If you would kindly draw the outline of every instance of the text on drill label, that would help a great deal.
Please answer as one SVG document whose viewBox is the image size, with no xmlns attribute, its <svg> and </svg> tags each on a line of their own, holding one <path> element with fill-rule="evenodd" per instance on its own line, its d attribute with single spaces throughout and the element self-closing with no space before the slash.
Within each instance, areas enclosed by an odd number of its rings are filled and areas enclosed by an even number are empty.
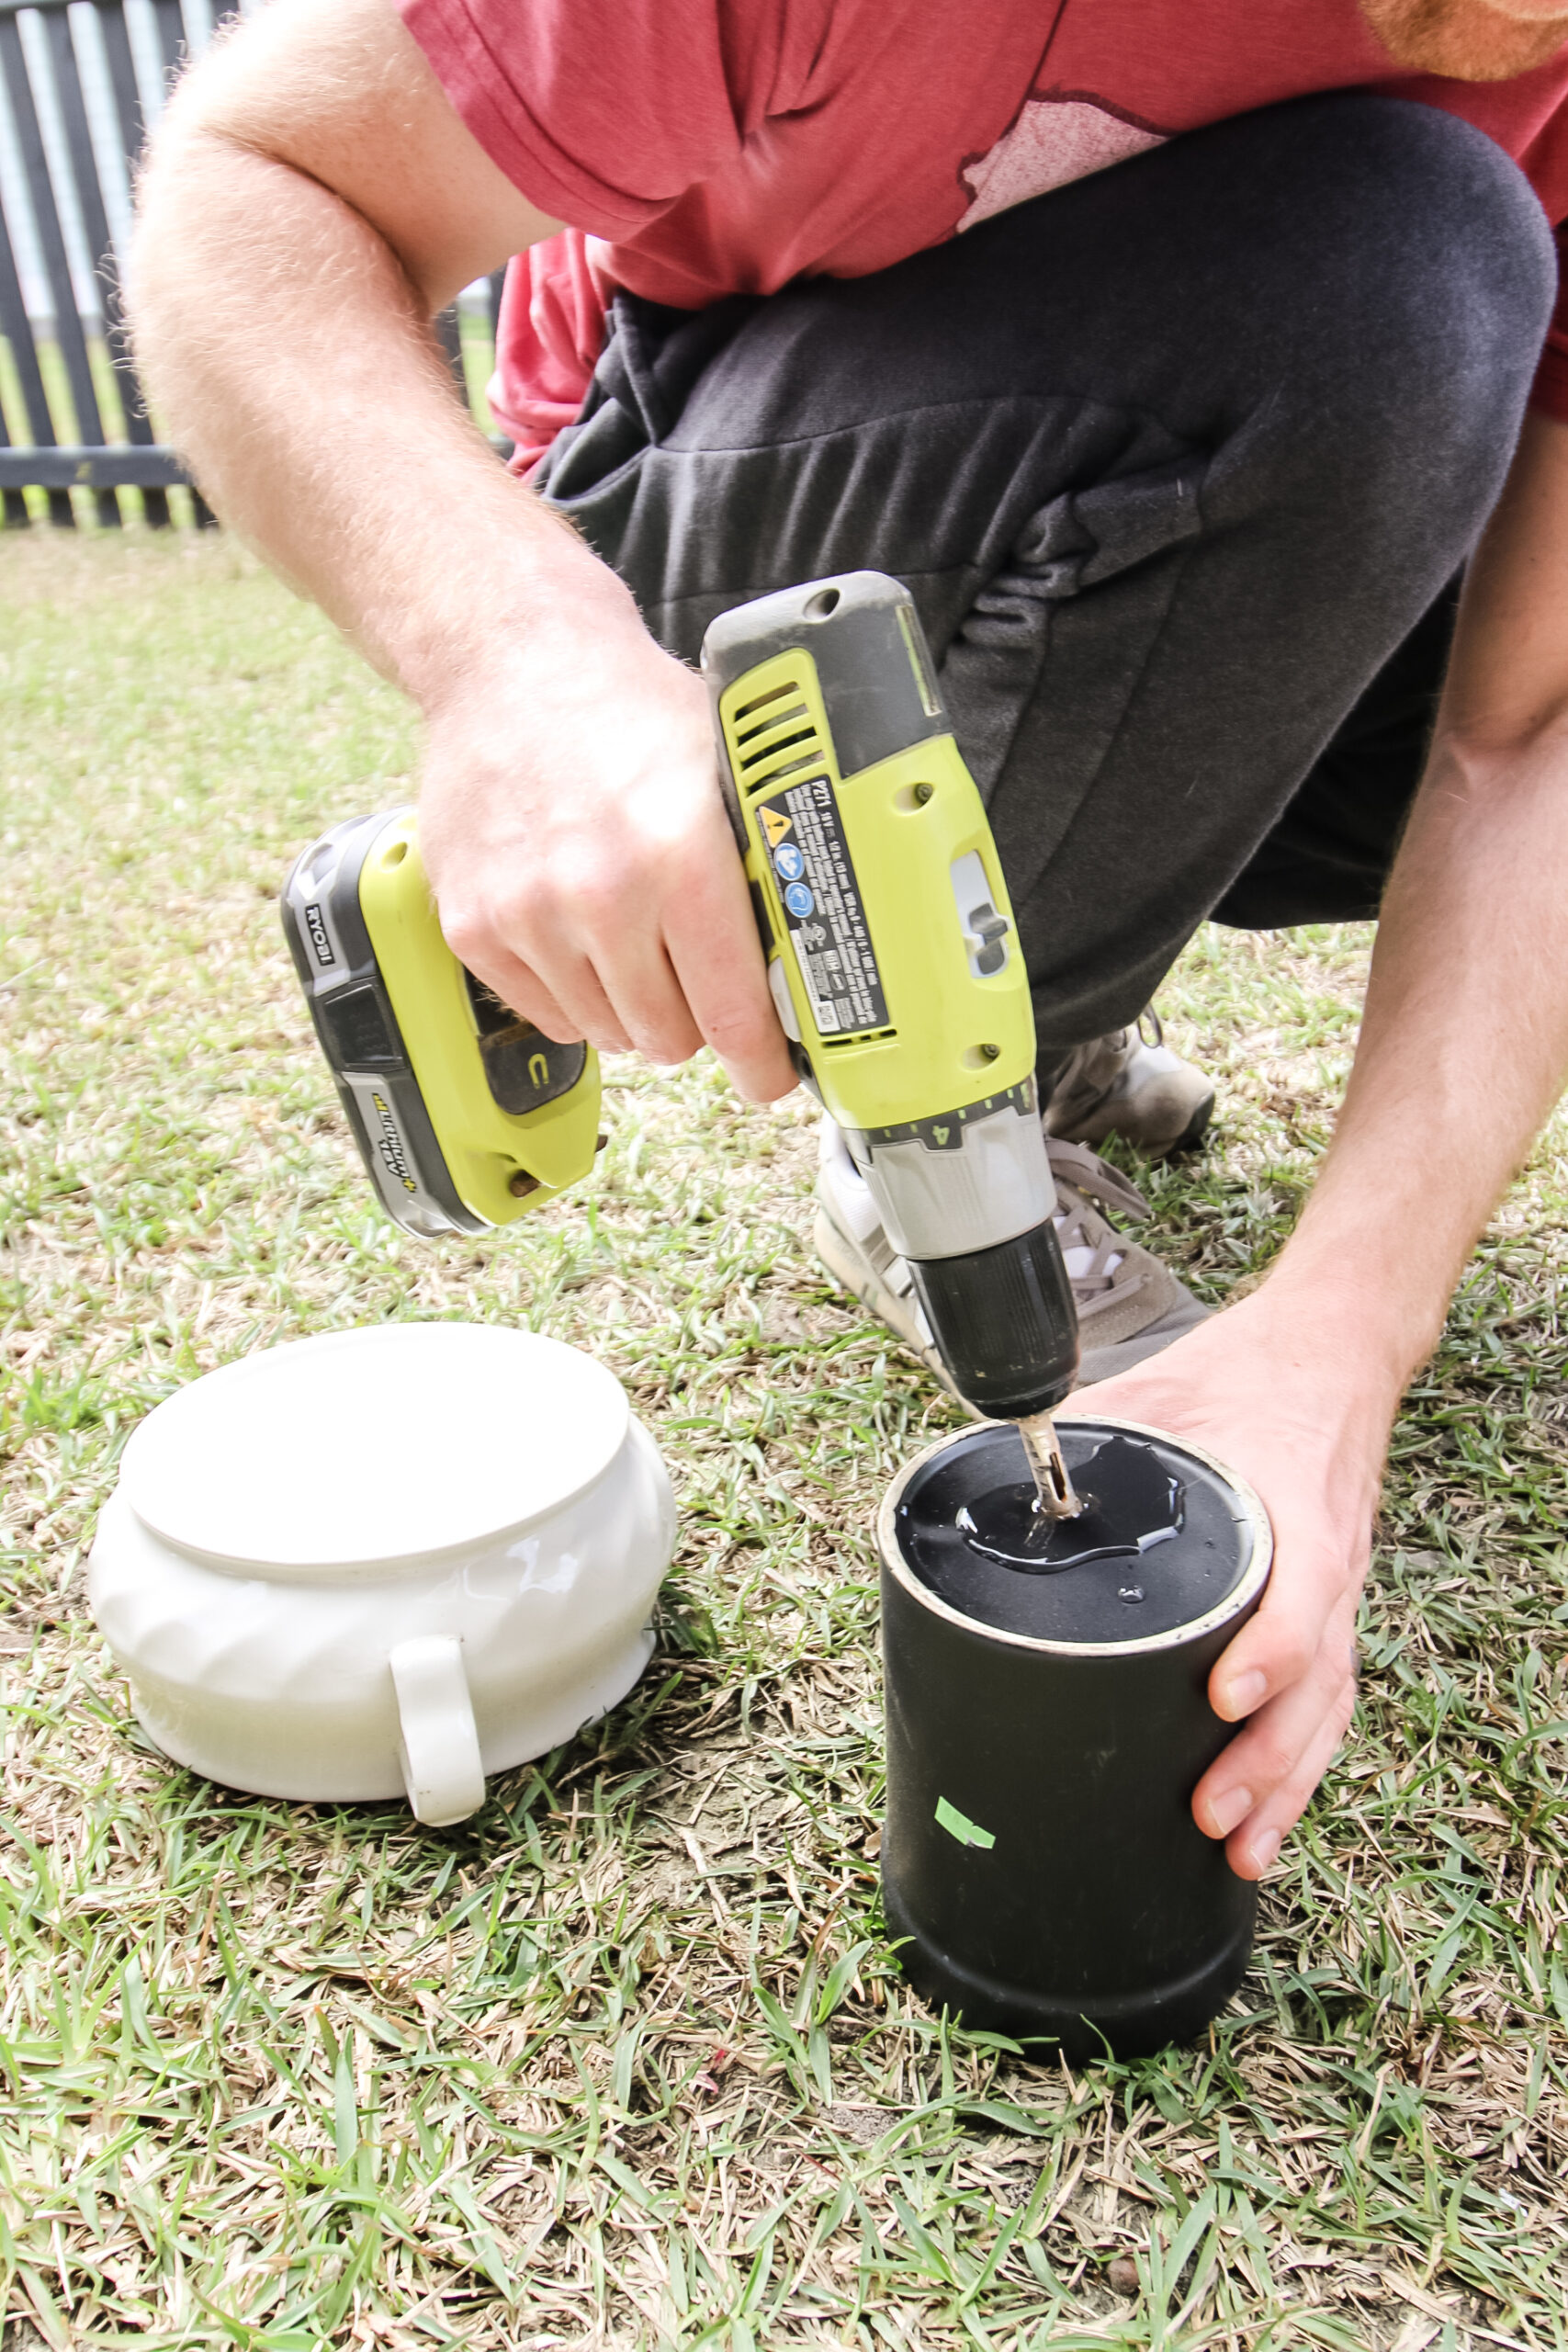
<svg viewBox="0 0 1568 2352">
<path fill-rule="evenodd" d="M 793 947 L 818 1032 L 825 1036 L 887 1027 L 887 1008 L 861 896 L 831 783 L 820 776 L 796 785 L 758 807 Z"/>
</svg>

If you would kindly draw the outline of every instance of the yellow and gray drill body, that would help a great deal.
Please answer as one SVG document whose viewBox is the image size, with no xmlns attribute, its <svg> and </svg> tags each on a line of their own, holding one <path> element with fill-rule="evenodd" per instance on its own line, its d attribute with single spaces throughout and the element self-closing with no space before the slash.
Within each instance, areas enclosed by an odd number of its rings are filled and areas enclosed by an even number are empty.
<svg viewBox="0 0 1568 2352">
<path fill-rule="evenodd" d="M 773 1001 L 801 1074 L 844 1132 L 895 1248 L 908 1262 L 937 1345 L 958 1392 L 985 1415 L 1024 1420 L 1055 1408 L 1071 1386 L 1077 1363 L 1077 1317 L 1052 1219 L 1055 1201 L 1035 1094 L 1033 1023 L 1028 980 L 984 807 L 954 742 L 911 598 L 890 578 L 862 571 L 762 598 L 716 618 L 704 645 L 727 796 L 757 911 Z M 599 1090 L 596 1058 L 584 1046 L 558 1046 L 503 1009 L 466 973 L 441 937 L 409 811 L 337 826 L 299 859 L 284 892 L 284 923 L 324 1050 L 382 1204 L 411 1231 L 475 1230 L 506 1222 L 586 1173 L 596 1147 Z"/>
<path fill-rule="evenodd" d="M 773 1000 L 800 1069 L 844 1134 L 895 1250 L 908 1261 L 938 1349 L 958 1392 L 985 1415 L 1022 1420 L 1055 1408 L 1071 1386 L 1077 1364 L 1077 1322 L 1053 1221 L 1055 1194 L 1035 1095 L 1033 1010 L 1007 890 L 983 805 L 952 734 L 911 597 L 891 578 L 862 571 L 754 601 L 715 620 L 702 657 L 714 701 L 727 793 L 758 910 Z"/>
</svg>

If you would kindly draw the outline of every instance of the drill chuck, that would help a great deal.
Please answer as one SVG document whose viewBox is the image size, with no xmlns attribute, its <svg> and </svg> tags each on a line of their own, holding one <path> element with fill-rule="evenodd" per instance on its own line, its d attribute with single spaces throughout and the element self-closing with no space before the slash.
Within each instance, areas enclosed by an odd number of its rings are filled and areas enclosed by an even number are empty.
<svg viewBox="0 0 1568 2352">
<path fill-rule="evenodd" d="M 909 1261 L 911 1274 L 944 1365 L 961 1397 L 987 1418 L 1019 1420 L 1056 1408 L 1074 1386 L 1079 1359 L 1077 1320 L 1070 1285 L 1054 1225 L 1049 1217 L 1031 1230 L 991 1247 L 955 1256 Z"/>
<path fill-rule="evenodd" d="M 984 1417 L 1021 1420 L 1055 1408 L 1074 1386 L 1079 1358 L 1077 1312 L 1054 1221 L 1056 1202 L 1032 1076 L 996 1094 L 900 1128 L 846 1132 L 846 1141 L 877 1205 L 889 1243 L 908 1262 L 938 1351 L 958 1394 Z"/>
</svg>

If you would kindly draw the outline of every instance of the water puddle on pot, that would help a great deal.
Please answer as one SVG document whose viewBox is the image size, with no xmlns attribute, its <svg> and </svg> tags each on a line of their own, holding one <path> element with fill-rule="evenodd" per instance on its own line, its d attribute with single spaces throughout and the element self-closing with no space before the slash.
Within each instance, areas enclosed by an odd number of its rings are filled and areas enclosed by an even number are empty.
<svg viewBox="0 0 1568 2352">
<path fill-rule="evenodd" d="M 1185 1521 L 1185 1487 L 1151 1444 L 1114 1434 L 1073 1469 L 1074 1482 L 1086 1508 L 1075 1520 L 1054 1520 L 1040 1510 L 1032 1481 L 1010 1482 L 959 1504 L 953 1523 L 968 1549 L 979 1556 L 1032 1575 L 1054 1575 L 1095 1561 L 1123 1558 L 1133 1561 L 1179 1534 Z M 1143 1587 L 1131 1578 L 1119 1589 L 1119 1599 L 1132 1605 L 1144 1600 Z"/>
</svg>

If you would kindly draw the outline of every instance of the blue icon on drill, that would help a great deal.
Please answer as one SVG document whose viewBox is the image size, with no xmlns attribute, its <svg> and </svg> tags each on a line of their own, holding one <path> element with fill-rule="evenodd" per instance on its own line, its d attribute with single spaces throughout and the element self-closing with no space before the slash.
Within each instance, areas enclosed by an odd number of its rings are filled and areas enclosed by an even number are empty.
<svg viewBox="0 0 1568 2352">
<path fill-rule="evenodd" d="M 804 874 L 805 863 L 802 852 L 795 843 L 785 842 L 775 851 L 773 861 L 777 874 L 786 884 L 796 880 Z"/>
<path fill-rule="evenodd" d="M 814 911 L 816 902 L 809 888 L 804 882 L 794 882 L 784 892 L 784 903 L 789 911 L 798 919 L 804 919 Z"/>
</svg>

